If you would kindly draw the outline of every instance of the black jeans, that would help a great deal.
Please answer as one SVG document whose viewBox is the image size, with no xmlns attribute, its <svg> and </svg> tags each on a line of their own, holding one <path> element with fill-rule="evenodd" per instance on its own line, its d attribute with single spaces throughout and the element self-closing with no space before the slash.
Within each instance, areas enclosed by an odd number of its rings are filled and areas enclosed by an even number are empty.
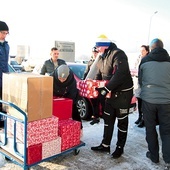
<svg viewBox="0 0 170 170">
<path fill-rule="evenodd" d="M 142 107 L 144 119 L 146 130 L 146 140 L 148 144 L 148 148 L 151 154 L 152 159 L 155 160 L 159 160 L 159 144 L 157 131 L 156 126 L 159 122 L 159 130 L 162 143 L 162 148 L 163 158 L 166 163 L 170 163 L 170 146 L 169 148 L 170 140 L 170 104 L 152 104 L 142 100 Z"/>
</svg>

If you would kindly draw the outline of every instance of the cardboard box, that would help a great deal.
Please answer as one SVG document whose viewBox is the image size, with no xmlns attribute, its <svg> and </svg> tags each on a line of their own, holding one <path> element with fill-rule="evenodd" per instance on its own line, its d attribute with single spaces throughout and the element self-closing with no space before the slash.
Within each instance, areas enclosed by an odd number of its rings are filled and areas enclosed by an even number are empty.
<svg viewBox="0 0 170 170">
<path fill-rule="evenodd" d="M 39 75 L 28 73 L 3 73 L 3 100 L 6 101 L 10 102 L 16 105 L 26 113 L 28 118 L 28 122 L 37 120 L 50 117 L 52 116 L 52 107 L 53 87 L 53 78 L 50 76 Z M 9 107 L 8 106 L 7 111 L 10 115 L 17 117 L 15 118 L 23 119 L 23 117 L 16 109 Z"/>
<path fill-rule="evenodd" d="M 64 98 L 55 98 L 54 96 L 53 101 L 53 112 L 52 114 L 57 117 L 60 119 L 58 120 L 64 120 L 72 118 L 72 107 L 73 103 L 72 99 Z"/>
</svg>

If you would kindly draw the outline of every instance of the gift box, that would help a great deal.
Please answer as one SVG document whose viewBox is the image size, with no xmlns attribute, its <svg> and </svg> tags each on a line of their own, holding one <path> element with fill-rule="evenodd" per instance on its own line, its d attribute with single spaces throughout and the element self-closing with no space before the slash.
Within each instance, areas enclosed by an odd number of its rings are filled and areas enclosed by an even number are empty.
<svg viewBox="0 0 170 170">
<path fill-rule="evenodd" d="M 81 124 L 80 122 L 72 120 L 62 120 L 60 121 L 59 122 L 59 135 L 61 138 L 61 151 L 63 151 L 67 149 L 71 148 L 80 144 L 80 138 Z"/>
<path fill-rule="evenodd" d="M 47 141 L 49 142 L 42 143 L 42 159 L 48 158 L 57 154 L 61 153 L 61 137 L 58 136 L 55 140 Z"/>
<path fill-rule="evenodd" d="M 60 98 L 54 97 L 53 100 L 53 113 L 52 111 L 53 116 L 55 116 L 59 118 L 59 120 L 64 120 L 72 118 L 72 109 L 73 103 L 72 99 L 66 98 Z"/>
<path fill-rule="evenodd" d="M 53 140 L 57 138 L 58 136 L 58 118 L 53 116 L 54 117 L 39 120 L 30 122 L 27 123 L 27 146 L 31 146 L 36 144 L 45 142 Z M 23 123 L 17 122 L 16 123 L 16 136 L 19 141 L 24 142 L 24 127 Z M 7 118 L 7 129 L 8 133 L 14 134 L 14 120 Z"/>
<path fill-rule="evenodd" d="M 28 147 L 27 150 L 27 164 L 30 165 L 41 161 L 42 159 L 42 144 L 41 143 L 39 144 L 33 145 Z"/>
<path fill-rule="evenodd" d="M 79 90 L 80 95 L 87 98 L 97 98 L 98 95 L 98 91 L 94 89 L 100 87 L 104 87 L 108 81 L 94 80 L 82 80 L 78 82 Z M 111 95 L 109 92 L 106 96 L 108 98 L 110 98 L 110 94 Z"/>
</svg>

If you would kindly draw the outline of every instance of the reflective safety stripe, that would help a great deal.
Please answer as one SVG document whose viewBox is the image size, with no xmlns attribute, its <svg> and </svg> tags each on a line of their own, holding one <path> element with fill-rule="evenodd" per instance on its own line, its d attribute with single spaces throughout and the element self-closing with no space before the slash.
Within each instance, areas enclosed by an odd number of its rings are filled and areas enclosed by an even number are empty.
<svg viewBox="0 0 170 170">
<path fill-rule="evenodd" d="M 118 128 L 118 130 L 124 133 L 127 133 L 127 131 L 124 131 Z"/>
<path fill-rule="evenodd" d="M 127 115 L 125 116 L 120 118 L 116 118 L 120 120 L 127 118 L 125 117 L 128 117 L 128 115 Z"/>
<path fill-rule="evenodd" d="M 120 90 L 123 91 L 128 91 L 132 89 L 133 89 L 133 85 L 131 88 Z"/>
<path fill-rule="evenodd" d="M 121 114 L 127 114 L 128 113 L 128 109 L 119 109 Z"/>
<path fill-rule="evenodd" d="M 109 113 L 104 111 L 104 114 L 109 115 L 111 114 Z"/>
</svg>

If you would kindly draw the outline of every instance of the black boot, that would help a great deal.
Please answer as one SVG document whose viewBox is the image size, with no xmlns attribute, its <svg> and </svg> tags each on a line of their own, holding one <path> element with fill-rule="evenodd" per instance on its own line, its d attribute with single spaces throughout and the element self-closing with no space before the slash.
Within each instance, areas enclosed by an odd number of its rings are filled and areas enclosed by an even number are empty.
<svg viewBox="0 0 170 170">
<path fill-rule="evenodd" d="M 146 153 L 146 157 L 150 159 L 151 161 L 155 163 L 159 163 L 159 157 L 157 160 L 153 160 L 152 157 L 151 153 L 148 151 Z"/>
<path fill-rule="evenodd" d="M 110 146 L 106 147 L 104 147 L 101 143 L 100 145 L 95 147 L 91 147 L 91 150 L 96 151 L 104 152 L 108 152 L 110 155 Z"/>
<path fill-rule="evenodd" d="M 112 158 L 116 159 L 120 157 L 123 153 L 123 148 L 119 146 L 117 146 L 115 150 L 112 154 Z"/>
<path fill-rule="evenodd" d="M 93 118 L 93 120 L 89 123 L 92 125 L 93 125 L 100 122 L 100 118 Z"/>
<path fill-rule="evenodd" d="M 142 119 L 138 125 L 138 127 L 142 128 L 143 126 L 144 128 L 144 120 Z"/>
<path fill-rule="evenodd" d="M 142 118 L 140 115 L 139 117 L 135 122 L 135 124 L 139 124 Z"/>
</svg>

